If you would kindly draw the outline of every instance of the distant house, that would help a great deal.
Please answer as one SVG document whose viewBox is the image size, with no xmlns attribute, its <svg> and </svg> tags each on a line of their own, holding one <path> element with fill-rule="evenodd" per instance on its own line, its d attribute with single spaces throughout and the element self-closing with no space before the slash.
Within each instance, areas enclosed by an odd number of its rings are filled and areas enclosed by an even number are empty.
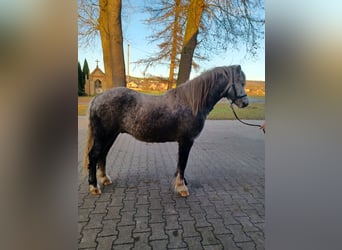
<svg viewBox="0 0 342 250">
<path fill-rule="evenodd" d="M 85 87 L 85 91 L 87 95 L 94 95 L 101 94 L 104 90 L 108 89 L 105 87 L 107 86 L 105 76 L 105 74 L 97 65 L 95 69 L 90 73 L 89 78 L 86 82 Z"/>
</svg>

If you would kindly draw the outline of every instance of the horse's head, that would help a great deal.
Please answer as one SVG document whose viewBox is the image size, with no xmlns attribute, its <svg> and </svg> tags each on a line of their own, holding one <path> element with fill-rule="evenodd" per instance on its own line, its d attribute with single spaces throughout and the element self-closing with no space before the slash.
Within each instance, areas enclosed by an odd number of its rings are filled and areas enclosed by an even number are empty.
<svg viewBox="0 0 342 250">
<path fill-rule="evenodd" d="M 249 102 L 247 95 L 244 88 L 246 83 L 245 73 L 241 70 L 241 65 L 236 65 L 238 66 L 232 66 L 231 69 L 231 79 L 229 82 L 228 90 L 227 91 L 226 96 L 232 103 L 236 104 L 239 108 L 243 108 L 247 106 L 248 106 Z"/>
</svg>

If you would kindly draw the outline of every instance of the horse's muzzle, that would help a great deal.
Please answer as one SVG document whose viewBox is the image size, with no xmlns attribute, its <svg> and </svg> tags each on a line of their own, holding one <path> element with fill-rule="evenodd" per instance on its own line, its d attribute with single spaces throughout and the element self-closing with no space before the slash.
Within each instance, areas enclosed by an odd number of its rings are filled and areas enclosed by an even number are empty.
<svg viewBox="0 0 342 250">
<path fill-rule="evenodd" d="M 235 100 L 233 103 L 240 108 L 243 108 L 248 106 L 249 105 L 249 101 L 247 97 L 243 97 L 243 98 Z"/>
<path fill-rule="evenodd" d="M 249 105 L 249 101 L 248 98 L 244 98 L 243 100 L 242 98 L 242 107 L 241 108 L 247 107 Z"/>
</svg>

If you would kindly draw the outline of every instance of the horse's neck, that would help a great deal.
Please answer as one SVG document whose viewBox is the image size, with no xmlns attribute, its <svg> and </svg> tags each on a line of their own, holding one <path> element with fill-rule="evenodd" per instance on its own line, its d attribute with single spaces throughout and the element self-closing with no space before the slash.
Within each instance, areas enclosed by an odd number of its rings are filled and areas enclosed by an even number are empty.
<svg viewBox="0 0 342 250">
<path fill-rule="evenodd" d="M 223 95 L 226 83 L 225 85 L 222 81 L 218 81 L 218 84 L 215 84 L 214 88 L 211 89 L 208 94 L 206 102 L 206 109 L 202 111 L 207 115 L 213 108 L 219 100 L 223 98 Z"/>
</svg>

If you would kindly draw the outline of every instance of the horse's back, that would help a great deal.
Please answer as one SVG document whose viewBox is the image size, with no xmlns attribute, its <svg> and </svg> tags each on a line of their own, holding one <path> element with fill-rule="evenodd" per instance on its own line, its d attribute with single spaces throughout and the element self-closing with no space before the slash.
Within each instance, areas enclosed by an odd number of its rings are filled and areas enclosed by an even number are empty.
<svg viewBox="0 0 342 250">
<path fill-rule="evenodd" d="M 101 126 L 109 131 L 115 130 L 121 133 L 127 133 L 142 141 L 153 142 L 177 141 L 184 137 L 194 137 L 198 135 L 203 126 L 204 120 L 193 116 L 191 109 L 182 103 L 178 102 L 173 93 L 167 93 L 162 96 L 153 96 L 137 93 L 139 92 L 122 87 L 114 88 L 105 92 L 94 99 L 92 107 L 93 112 L 101 122 Z"/>
</svg>

